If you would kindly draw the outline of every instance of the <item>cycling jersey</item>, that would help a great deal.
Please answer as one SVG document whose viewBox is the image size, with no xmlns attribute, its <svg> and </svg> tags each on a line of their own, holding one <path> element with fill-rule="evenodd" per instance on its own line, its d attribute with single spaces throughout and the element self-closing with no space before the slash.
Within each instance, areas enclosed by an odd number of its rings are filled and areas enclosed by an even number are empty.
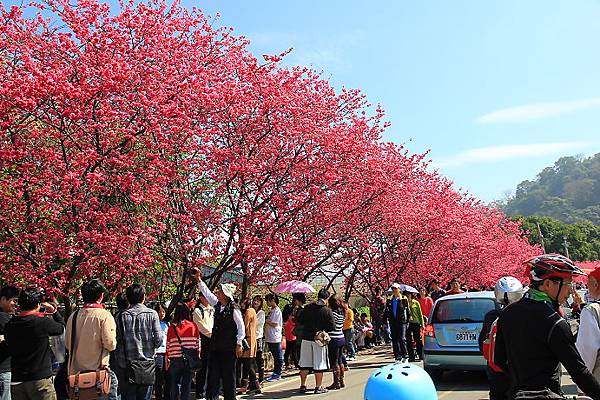
<svg viewBox="0 0 600 400">
<path fill-rule="evenodd" d="M 558 394 L 562 394 L 560 382 L 561 373 L 560 364 L 562 363 L 574 381 L 585 394 L 595 400 L 600 400 L 600 385 L 586 367 L 575 346 L 575 340 L 568 324 L 553 308 L 551 303 L 538 291 L 532 289 L 528 296 L 506 307 L 500 315 L 497 328 L 495 361 L 511 375 L 511 392 L 513 397 L 520 390 L 540 390 L 549 389 Z"/>
</svg>

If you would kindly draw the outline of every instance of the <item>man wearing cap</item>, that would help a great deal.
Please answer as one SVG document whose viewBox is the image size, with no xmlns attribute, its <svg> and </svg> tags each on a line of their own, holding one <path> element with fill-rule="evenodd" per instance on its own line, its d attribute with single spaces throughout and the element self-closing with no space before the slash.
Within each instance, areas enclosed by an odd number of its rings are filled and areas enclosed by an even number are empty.
<svg viewBox="0 0 600 400">
<path fill-rule="evenodd" d="M 597 380 L 600 380 L 600 355 L 599 357 L 600 344 L 600 268 L 597 268 L 589 274 L 587 284 L 590 301 L 583 309 L 581 313 L 579 331 L 576 342 L 576 346 L 583 359 L 586 366 L 592 373 Z"/>
<path fill-rule="evenodd" d="M 391 287 L 392 289 L 392 298 L 387 301 L 385 318 L 389 323 L 391 333 L 394 356 L 397 361 L 404 362 L 408 362 L 408 350 L 406 338 L 406 334 L 409 321 L 409 315 L 408 300 L 401 293 L 401 286 L 397 283 L 393 283 Z"/>
<path fill-rule="evenodd" d="M 238 305 L 234 301 L 235 285 L 227 283 L 220 284 L 216 294 L 211 291 L 201 279 L 201 274 L 199 270 L 194 270 L 192 278 L 198 282 L 199 288 L 208 303 L 214 307 L 214 321 L 209 354 L 206 399 L 215 400 L 219 398 L 221 383 L 225 400 L 235 400 L 235 388 L 236 358 L 243 354 L 242 342 L 245 337 L 245 329 L 242 315 Z"/>
</svg>

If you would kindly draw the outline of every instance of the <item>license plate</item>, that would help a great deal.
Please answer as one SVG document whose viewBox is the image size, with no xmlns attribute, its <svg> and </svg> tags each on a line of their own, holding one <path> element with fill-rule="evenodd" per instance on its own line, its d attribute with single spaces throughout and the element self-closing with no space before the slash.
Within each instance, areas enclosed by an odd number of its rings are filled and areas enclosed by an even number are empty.
<svg viewBox="0 0 600 400">
<path fill-rule="evenodd" d="M 456 341 L 459 342 L 472 342 L 477 341 L 477 334 L 474 332 L 457 332 L 456 335 Z"/>
</svg>

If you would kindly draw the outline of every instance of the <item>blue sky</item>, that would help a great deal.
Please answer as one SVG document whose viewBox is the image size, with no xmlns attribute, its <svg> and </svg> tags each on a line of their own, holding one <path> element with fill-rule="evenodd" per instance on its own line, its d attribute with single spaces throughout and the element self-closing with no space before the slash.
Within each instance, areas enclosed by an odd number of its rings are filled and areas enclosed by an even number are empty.
<svg viewBox="0 0 600 400">
<path fill-rule="evenodd" d="M 537 173 L 563 155 L 591 155 L 600 151 L 600 36 L 600 0 L 508 0 L 354 1 L 222 0 L 200 1 L 182 0 L 185 7 L 197 6 L 210 15 L 222 14 L 215 24 L 230 27 L 251 41 L 251 49 L 257 56 L 295 49 L 283 62 L 288 65 L 310 65 L 324 73 L 336 87 L 360 88 L 373 104 L 382 104 L 392 125 L 383 139 L 405 144 L 413 153 L 429 150 L 433 165 L 460 186 L 485 201 L 501 198 L 524 179 L 533 179 Z M 9 5 L 21 0 L 7 0 Z"/>
<path fill-rule="evenodd" d="M 220 12 L 219 25 L 234 27 L 236 32 L 252 41 L 251 50 L 257 54 L 278 53 L 291 47 L 295 50 L 284 60 L 287 65 L 311 65 L 325 74 L 335 86 L 361 88 L 373 104 L 382 104 L 392 125 L 384 139 L 406 144 L 411 151 L 420 152 L 430 149 L 431 158 L 440 171 L 476 196 L 486 201 L 500 198 L 524 179 L 531 179 L 544 167 L 550 165 L 561 155 L 592 154 L 600 151 L 600 22 L 600 0 L 556 1 L 552 0 L 390 1 L 382 2 L 348 1 L 238 1 L 229 0 L 194 2 L 185 0 L 183 5 L 199 7 L 211 15 Z"/>
</svg>

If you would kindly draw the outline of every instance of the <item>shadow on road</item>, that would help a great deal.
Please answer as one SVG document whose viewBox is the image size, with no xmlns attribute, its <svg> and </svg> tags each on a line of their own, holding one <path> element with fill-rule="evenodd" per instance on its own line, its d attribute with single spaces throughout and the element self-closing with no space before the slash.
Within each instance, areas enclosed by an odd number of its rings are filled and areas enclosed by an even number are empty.
<svg viewBox="0 0 600 400">
<path fill-rule="evenodd" d="M 449 371 L 444 373 L 443 378 L 435 382 L 436 389 L 439 391 L 463 391 L 484 390 L 488 390 L 488 384 L 485 372 L 481 371 Z"/>
</svg>

